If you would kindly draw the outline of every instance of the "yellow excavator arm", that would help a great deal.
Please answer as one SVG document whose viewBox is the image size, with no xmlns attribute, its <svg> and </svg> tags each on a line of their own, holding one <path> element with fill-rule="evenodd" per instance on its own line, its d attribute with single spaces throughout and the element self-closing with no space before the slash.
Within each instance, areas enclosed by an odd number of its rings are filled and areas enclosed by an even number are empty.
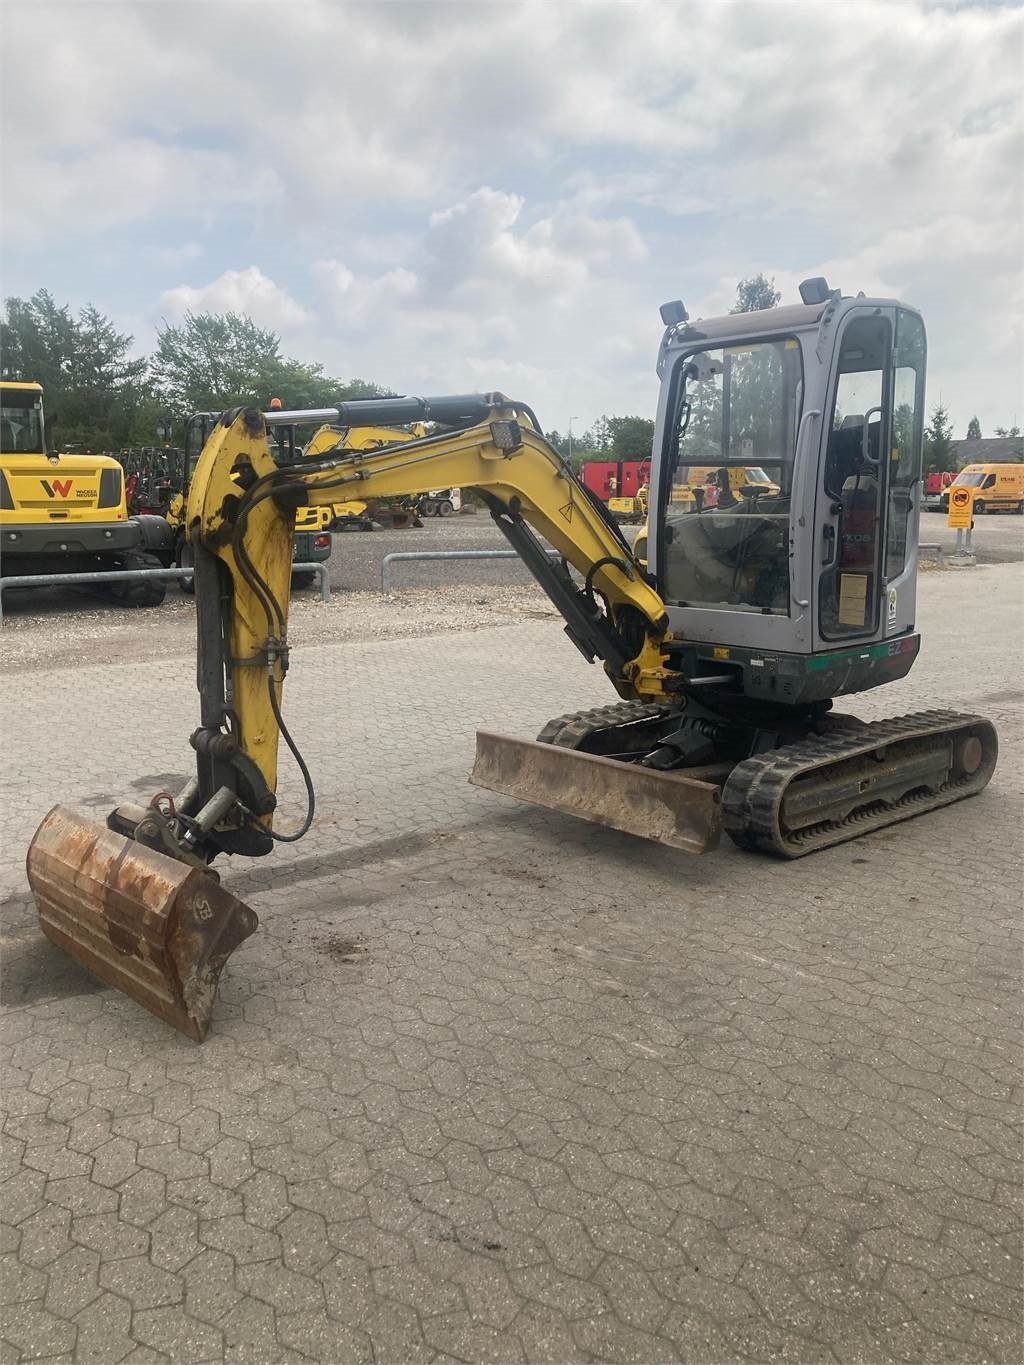
<svg viewBox="0 0 1024 1365">
<path fill-rule="evenodd" d="M 666 608 L 613 521 L 544 438 L 529 409 L 496 394 L 439 400 L 363 400 L 336 409 L 342 424 L 407 423 L 410 403 L 448 429 L 384 449 L 339 448 L 286 463 L 271 453 L 267 425 L 324 420 L 324 415 L 239 409 L 223 415 L 204 446 L 191 483 L 185 517 L 194 560 L 200 724 L 189 739 L 197 757 L 196 776 L 177 794 L 160 793 L 148 806 L 120 804 L 102 829 L 57 805 L 41 824 L 29 852 L 28 870 L 44 933 L 78 960 L 197 1041 L 207 1032 L 220 972 L 230 952 L 257 927 L 255 913 L 220 886 L 210 864 L 220 853 L 261 856 L 306 834 L 316 808 L 312 778 L 283 717 L 282 693 L 289 660 L 288 610 L 295 511 L 357 496 L 368 500 L 455 486 L 478 489 L 496 522 L 565 618 L 567 634 L 590 661 L 600 659 L 618 694 L 633 706 L 668 700 L 681 679 L 666 663 Z M 480 732 L 473 782 L 699 853 L 717 842 L 721 821 L 717 787 L 674 774 L 638 771 L 607 757 Z M 275 828 L 278 746 L 283 737 L 306 782 L 307 809 L 299 827 Z"/>
<path fill-rule="evenodd" d="M 618 531 L 551 446 L 512 402 L 491 394 L 485 422 L 380 450 L 339 449 L 281 467 L 270 454 L 264 416 L 252 409 L 237 411 L 214 429 L 198 461 L 189 494 L 187 523 L 195 557 L 203 725 L 209 747 L 229 724 L 243 756 L 258 768 L 267 792 L 275 791 L 280 699 L 288 655 L 287 624 L 293 524 L 297 507 L 330 505 L 349 495 L 365 500 L 420 492 L 441 486 L 473 487 L 484 495 L 498 523 L 566 617 L 567 632 L 589 658 L 600 657 L 618 693 L 625 698 L 661 699 L 667 675 L 659 646 L 666 629 L 664 605 Z M 562 564 L 554 563 L 537 536 L 542 536 L 584 580 L 579 587 Z"/>
</svg>

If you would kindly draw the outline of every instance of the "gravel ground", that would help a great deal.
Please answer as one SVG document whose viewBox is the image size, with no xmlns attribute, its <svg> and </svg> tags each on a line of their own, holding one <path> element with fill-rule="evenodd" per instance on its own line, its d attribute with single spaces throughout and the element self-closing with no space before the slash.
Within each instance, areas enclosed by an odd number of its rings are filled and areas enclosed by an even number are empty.
<svg viewBox="0 0 1024 1365">
<path fill-rule="evenodd" d="M 1024 560 L 1024 518 L 1006 514 L 986 515 L 976 519 L 973 541 L 979 563 L 1009 563 Z M 956 547 L 956 531 L 948 527 L 945 517 L 936 513 L 922 513 L 919 537 L 921 543 L 939 544 L 948 553 Z"/>
<path fill-rule="evenodd" d="M 350 640 L 362 641 L 432 636 L 439 633 L 468 631 L 557 616 L 545 595 L 535 585 L 478 587 L 468 591 L 465 585 L 406 590 L 389 599 L 376 592 L 334 592 L 329 603 L 323 603 L 316 592 L 294 593 L 288 618 L 293 648 Z M 177 593 L 158 609 L 115 612 L 105 607 L 43 615 L 8 617 L 0 643 L 0 665 L 11 674 L 45 665 L 53 669 L 107 661 L 112 663 L 186 656 L 195 650 L 195 619 L 193 599 Z"/>
</svg>

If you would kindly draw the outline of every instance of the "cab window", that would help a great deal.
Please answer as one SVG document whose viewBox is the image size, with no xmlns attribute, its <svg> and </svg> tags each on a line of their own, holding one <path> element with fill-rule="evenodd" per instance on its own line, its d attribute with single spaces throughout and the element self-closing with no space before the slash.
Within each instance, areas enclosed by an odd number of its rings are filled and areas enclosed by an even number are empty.
<svg viewBox="0 0 1024 1365">
<path fill-rule="evenodd" d="M 44 448 L 41 414 L 41 401 L 37 393 L 23 395 L 4 392 L 0 414 L 0 453 L 42 453 Z"/>
<path fill-rule="evenodd" d="M 667 435 L 666 465 L 670 473 L 661 486 L 664 531 L 661 576 L 667 600 L 680 605 L 777 615 L 789 614 L 789 521 L 793 466 L 803 389 L 801 352 L 795 338 L 696 350 L 678 360 L 674 380 L 673 419 Z"/>
<path fill-rule="evenodd" d="M 885 523 L 887 464 L 885 457 L 889 426 L 886 416 L 888 377 L 892 351 L 892 326 L 887 317 L 873 314 L 854 314 L 847 323 L 841 339 L 838 368 L 822 484 L 835 522 L 824 527 L 819 607 L 821 634 L 827 638 L 851 637 L 872 632 L 877 622 L 879 560 Z"/>
<path fill-rule="evenodd" d="M 885 553 L 885 576 L 890 582 L 904 571 L 914 508 L 915 490 L 922 473 L 923 412 L 925 373 L 925 335 L 923 323 L 917 314 L 901 309 L 898 313 L 893 376 L 893 419 L 889 453 Z"/>
</svg>

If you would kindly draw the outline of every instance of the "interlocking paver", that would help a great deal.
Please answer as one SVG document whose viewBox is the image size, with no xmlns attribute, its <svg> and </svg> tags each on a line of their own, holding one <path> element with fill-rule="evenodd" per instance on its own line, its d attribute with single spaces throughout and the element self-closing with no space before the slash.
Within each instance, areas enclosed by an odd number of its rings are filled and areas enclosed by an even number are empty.
<svg viewBox="0 0 1024 1365">
<path fill-rule="evenodd" d="M 10 1304 L 42 1298 L 47 1286 L 47 1276 L 12 1254 L 0 1258 L 0 1304 Z"/>
<path fill-rule="evenodd" d="M 235 1263 L 233 1258 L 224 1253 L 208 1250 L 196 1256 L 181 1273 L 185 1286 L 185 1307 L 190 1316 L 215 1324 L 243 1297 L 234 1282 Z"/>
<path fill-rule="evenodd" d="M 180 1278 L 154 1265 L 145 1257 L 121 1259 L 104 1266 L 99 1274 L 103 1287 L 130 1301 L 135 1309 L 148 1309 L 182 1302 L 185 1289 Z"/>
<path fill-rule="evenodd" d="M 20 1351 L 24 1359 L 38 1359 L 56 1355 L 74 1348 L 77 1334 L 75 1324 L 46 1311 L 37 1301 L 10 1304 L 3 1309 L 2 1334 L 5 1340 Z"/>
<path fill-rule="evenodd" d="M 180 1207 L 170 1207 L 157 1217 L 149 1226 L 151 1241 L 151 1259 L 155 1265 L 170 1271 L 178 1271 L 202 1251 L 197 1235 L 198 1215 Z"/>
<path fill-rule="evenodd" d="M 181 1307 L 161 1307 L 132 1313 L 131 1335 L 142 1344 L 164 1352 L 174 1361 L 204 1361 L 221 1359 L 223 1355 L 223 1336 L 217 1328 L 191 1317 Z"/>
<path fill-rule="evenodd" d="M 292 1271 L 278 1261 L 267 1261 L 256 1264 L 240 1265 L 236 1273 L 236 1282 L 243 1291 L 268 1303 L 278 1312 L 315 1311 L 323 1305 L 324 1293 L 321 1283 L 312 1277 Z"/>
<path fill-rule="evenodd" d="M 70 1236 L 75 1243 L 98 1251 L 105 1263 L 128 1257 L 146 1254 L 150 1244 L 150 1234 L 124 1220 L 123 1209 L 121 1217 L 111 1214 L 76 1217 L 62 1226 L 70 1228 Z"/>
<path fill-rule="evenodd" d="M 12 731 L 0 821 L 0 884 L 8 891 L 1 1172 L 5 1307 L 1 1360 L 290 1362 L 508 1360 L 1017 1360 L 1022 1352 L 1019 926 L 1024 699 L 998 614 L 1024 575 L 1011 566 L 922 579 L 925 652 L 907 683 L 848 702 L 865 717 L 950 704 L 991 714 L 1001 728 L 1001 765 L 985 797 L 791 865 L 756 860 L 727 847 L 701 861 L 478 792 L 464 782 L 476 724 L 530 734 L 549 713 L 609 699 L 599 674 L 577 664 L 550 622 L 448 637 L 295 649 L 288 714 L 317 771 L 321 819 L 305 843 L 222 871 L 263 922 L 226 968 L 211 1040 L 199 1050 L 69 964 L 40 938 L 18 860 L 47 799 L 76 801 L 53 737 Z M 146 753 L 161 786 L 185 771 L 194 700 L 167 669 L 126 663 L 132 698 L 80 754 L 82 794 L 122 792 L 125 748 Z M 111 670 L 87 663 L 31 676 L 43 698 L 107 696 Z M 298 809 L 302 789 L 285 763 L 281 808 Z"/>
<path fill-rule="evenodd" d="M 20 1260 L 27 1265 L 47 1265 L 56 1259 L 71 1246 L 70 1230 L 71 1226 L 71 1212 L 54 1204 L 49 1204 L 22 1222 L 16 1230 L 20 1234 L 18 1250 Z"/>
<path fill-rule="evenodd" d="M 248 1223 L 242 1218 L 236 1215 L 202 1222 L 199 1226 L 199 1240 L 207 1246 L 228 1253 L 240 1267 L 255 1262 L 269 1261 L 281 1256 L 281 1245 L 277 1236 Z"/>
<path fill-rule="evenodd" d="M 66 1252 L 47 1267 L 47 1285 L 44 1305 L 48 1311 L 62 1318 L 72 1318 L 100 1295 L 100 1254 L 94 1250 L 81 1246 L 76 1246 Z M 112 1261 L 111 1265 L 120 1264 Z"/>
<path fill-rule="evenodd" d="M 334 1321 L 322 1312 L 309 1313 L 278 1313 L 277 1332 L 278 1340 L 302 1353 L 305 1358 L 320 1361 L 371 1362 L 374 1357 L 370 1338 L 366 1333 Z"/>
</svg>

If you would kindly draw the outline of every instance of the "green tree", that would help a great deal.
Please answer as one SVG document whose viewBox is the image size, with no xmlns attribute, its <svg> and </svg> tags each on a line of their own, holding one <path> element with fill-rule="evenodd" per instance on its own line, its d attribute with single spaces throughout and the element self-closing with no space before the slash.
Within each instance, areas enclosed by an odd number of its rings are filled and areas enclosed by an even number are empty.
<svg viewBox="0 0 1024 1365">
<path fill-rule="evenodd" d="M 762 272 L 752 277 L 743 279 L 737 285 L 735 306 L 730 310 L 733 314 L 764 310 L 777 306 L 781 299 L 781 292 L 775 289 L 774 277 L 769 281 Z"/>
<path fill-rule="evenodd" d="M 1000 426 L 995 428 L 995 435 L 1002 438 L 1015 438 L 1021 436 L 1021 431 L 1019 426 L 1015 425 L 1010 428 Z"/>
<path fill-rule="evenodd" d="M 40 382 L 52 405 L 73 383 L 72 370 L 77 339 L 77 328 L 68 306 L 58 307 L 48 291 L 40 290 L 27 301 L 13 296 L 5 299 L 5 316 L 0 325 L 0 365 L 4 378 Z"/>
<path fill-rule="evenodd" d="M 80 442 L 100 451 L 139 438 L 152 439 L 150 420 L 156 409 L 146 358 L 131 356 L 133 336 L 118 332 L 111 321 L 89 304 L 75 318 L 67 305 L 58 306 L 49 292 L 41 289 L 28 300 L 10 297 L 5 302 L 5 318 L 0 325 L 0 361 L 4 378 L 35 379 L 43 386 L 52 439 L 58 444 Z"/>
<path fill-rule="evenodd" d="M 939 402 L 934 409 L 924 432 L 924 467 L 926 473 L 939 473 L 954 470 L 955 466 L 952 449 L 952 429 L 947 408 Z"/>
<path fill-rule="evenodd" d="M 966 439 L 980 439 L 982 435 L 979 420 L 977 416 L 973 416 L 968 425 L 966 435 Z"/>
<path fill-rule="evenodd" d="M 605 417 L 603 421 L 612 458 L 618 461 L 632 461 L 650 459 L 654 434 L 654 420 L 640 416 L 630 415 L 621 417 Z"/>
<path fill-rule="evenodd" d="M 378 396 L 386 392 L 378 386 L 358 379 L 345 382 L 326 375 L 321 364 L 309 364 L 281 356 L 281 339 L 275 331 L 258 326 L 251 318 L 236 313 L 188 315 L 179 327 L 165 323 L 158 330 L 158 347 L 151 364 L 159 395 L 170 411 L 179 417 L 198 411 L 218 411 L 242 403 L 265 407 L 274 396 L 281 399 L 285 408 L 326 407 L 347 399 Z"/>
<path fill-rule="evenodd" d="M 187 315 L 180 327 L 164 323 L 158 330 L 158 346 L 151 365 L 158 390 L 168 407 L 180 417 L 195 411 L 218 411 L 237 403 L 266 403 L 275 395 L 282 362 L 279 337 L 273 330 L 260 328 L 251 318 L 236 313 Z"/>
</svg>

